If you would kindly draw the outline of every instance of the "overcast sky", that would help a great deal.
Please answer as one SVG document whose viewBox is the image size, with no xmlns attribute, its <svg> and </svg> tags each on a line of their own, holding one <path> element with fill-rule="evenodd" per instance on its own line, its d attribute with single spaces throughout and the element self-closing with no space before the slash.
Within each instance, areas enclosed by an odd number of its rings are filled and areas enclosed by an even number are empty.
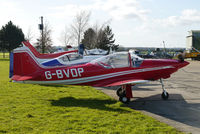
<svg viewBox="0 0 200 134">
<path fill-rule="evenodd" d="M 59 39 L 63 30 L 72 23 L 74 17 L 78 11 L 83 10 L 91 11 L 90 25 L 94 25 L 96 23 L 101 24 L 106 21 L 111 20 L 110 25 L 115 35 L 116 42 L 114 43 L 127 47 L 163 47 L 162 41 L 166 41 L 166 47 L 186 47 L 186 38 L 189 30 L 196 30 L 200 29 L 200 7 L 199 9 L 200 1 L 198 0 L 0 0 L 0 27 L 6 23 L 11 20 L 14 24 L 19 26 L 23 31 L 25 35 L 30 28 L 36 39 L 39 34 L 38 25 L 40 22 L 39 16 L 44 16 L 44 19 L 49 23 L 53 30 L 52 35 L 53 41 L 55 45 L 62 45 Z"/>
</svg>

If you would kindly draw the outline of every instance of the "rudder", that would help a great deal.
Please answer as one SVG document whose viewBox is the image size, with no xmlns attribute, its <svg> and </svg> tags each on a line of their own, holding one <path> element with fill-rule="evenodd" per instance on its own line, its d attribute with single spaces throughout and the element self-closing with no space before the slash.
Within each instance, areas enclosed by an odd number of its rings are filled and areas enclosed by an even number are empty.
<svg viewBox="0 0 200 134">
<path fill-rule="evenodd" d="M 41 68 L 37 62 L 37 61 L 34 56 L 34 55 L 31 54 L 25 50 L 26 51 L 20 50 L 14 50 L 13 52 L 13 56 L 11 57 L 10 64 L 10 76 L 12 80 L 19 81 L 28 80 L 32 78 L 33 78 L 34 74 L 35 73 L 40 70 L 41 70 Z"/>
</svg>

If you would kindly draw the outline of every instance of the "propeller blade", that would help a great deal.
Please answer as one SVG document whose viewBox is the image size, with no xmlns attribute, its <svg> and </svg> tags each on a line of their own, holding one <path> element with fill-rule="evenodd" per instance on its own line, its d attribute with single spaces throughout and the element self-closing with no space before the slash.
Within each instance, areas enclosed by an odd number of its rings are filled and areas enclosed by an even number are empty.
<svg viewBox="0 0 200 134">
<path fill-rule="evenodd" d="M 178 60 L 181 62 L 183 62 L 185 58 L 185 52 L 181 53 L 179 53 L 178 56 Z"/>
</svg>

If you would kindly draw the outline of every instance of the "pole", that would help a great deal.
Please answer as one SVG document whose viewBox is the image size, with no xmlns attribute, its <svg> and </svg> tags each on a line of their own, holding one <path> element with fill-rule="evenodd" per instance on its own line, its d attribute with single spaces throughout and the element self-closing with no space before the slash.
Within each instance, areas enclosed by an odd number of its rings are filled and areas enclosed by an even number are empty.
<svg viewBox="0 0 200 134">
<path fill-rule="evenodd" d="M 44 35 L 43 28 L 43 16 L 41 16 L 41 32 L 42 40 L 41 38 L 42 48 L 42 52 L 44 55 L 45 51 L 44 41 L 44 37 L 43 33 Z"/>
<path fill-rule="evenodd" d="M 165 45 L 165 41 L 163 41 L 164 49 L 164 58 L 166 55 L 166 50 Z"/>
</svg>

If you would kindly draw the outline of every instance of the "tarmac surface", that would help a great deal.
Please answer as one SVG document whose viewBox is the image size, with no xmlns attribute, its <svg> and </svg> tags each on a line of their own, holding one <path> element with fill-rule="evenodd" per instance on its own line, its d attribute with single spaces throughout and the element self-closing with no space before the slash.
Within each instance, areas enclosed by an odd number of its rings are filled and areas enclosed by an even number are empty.
<svg viewBox="0 0 200 134">
<path fill-rule="evenodd" d="M 162 88 L 160 82 L 156 81 L 145 84 L 139 84 L 132 87 L 133 95 L 134 98 L 132 98 L 130 103 L 126 105 L 133 109 L 138 110 L 160 121 L 168 124 L 176 128 L 181 131 L 188 133 L 199 134 L 200 132 L 200 61 L 189 61 L 190 63 L 189 65 L 181 69 L 177 72 L 172 75 L 169 79 L 164 80 L 165 88 L 169 94 L 169 100 L 162 100 L 161 98 Z M 116 94 L 116 90 L 112 90 L 118 88 L 116 87 L 112 88 L 98 88 L 110 96 L 118 100 L 118 96 Z"/>
</svg>

